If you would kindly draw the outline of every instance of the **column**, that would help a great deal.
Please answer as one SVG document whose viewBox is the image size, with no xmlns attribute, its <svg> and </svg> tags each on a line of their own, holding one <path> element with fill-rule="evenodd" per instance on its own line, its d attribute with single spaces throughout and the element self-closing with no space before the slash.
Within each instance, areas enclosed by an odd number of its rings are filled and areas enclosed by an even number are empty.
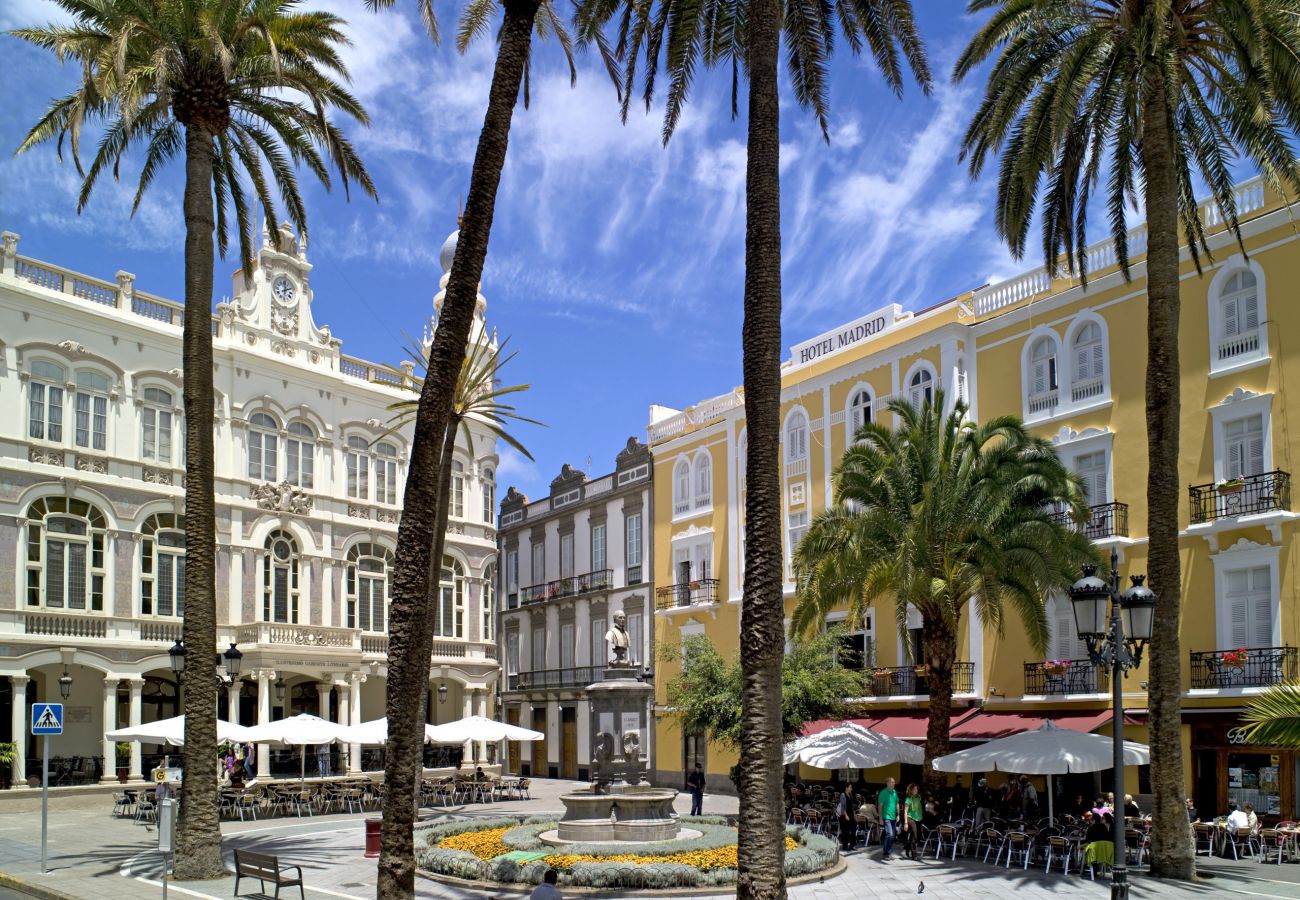
<svg viewBox="0 0 1300 900">
<path fill-rule="evenodd" d="M 520 746 L 520 771 L 512 774 L 519 775 L 522 771 L 523 763 L 530 763 L 531 772 L 535 778 L 538 773 L 536 765 L 533 761 L 534 757 L 534 749 L 538 745 L 532 741 L 521 741 Z M 532 705 L 527 699 L 519 703 L 519 711 L 520 720 L 518 724 L 525 728 L 532 729 Z"/>
<path fill-rule="evenodd" d="M 103 715 L 102 719 L 104 736 L 103 741 L 103 767 L 101 783 L 111 783 L 116 781 L 116 742 L 106 736 L 108 732 L 117 728 L 116 716 L 117 708 L 117 690 L 121 678 L 110 676 L 103 679 Z"/>
<path fill-rule="evenodd" d="M 359 673 L 355 673 L 349 676 L 351 683 L 347 696 L 349 703 L 349 722 L 353 725 L 360 724 L 362 720 L 361 705 L 361 685 L 365 682 L 367 675 Z M 352 744 L 349 748 L 349 762 L 348 769 L 349 773 L 358 773 L 362 771 L 361 761 L 362 747 L 358 744 Z"/>
<path fill-rule="evenodd" d="M 463 686 L 462 690 L 463 700 L 463 717 L 467 718 L 473 715 L 473 696 L 474 692 L 467 686 Z M 476 760 L 474 756 L 475 743 L 471 741 L 466 741 L 464 745 L 464 759 L 466 764 Z"/>
<path fill-rule="evenodd" d="M 12 738 L 16 746 L 16 758 L 14 762 L 14 786 L 24 786 L 26 782 L 26 761 L 28 710 L 26 690 L 30 678 L 24 674 L 9 675 L 13 699 L 11 720 Z"/>
<path fill-rule="evenodd" d="M 258 714 L 257 725 L 263 725 L 269 723 L 270 719 L 272 681 L 275 674 L 272 670 L 258 670 L 256 675 L 258 686 Z M 265 744 L 258 744 L 257 749 L 256 775 L 260 778 L 265 779 L 270 777 L 270 746 Z"/>
<path fill-rule="evenodd" d="M 474 697 L 476 710 L 475 714 L 483 718 L 487 718 L 487 690 L 477 690 Z M 482 741 L 477 741 L 475 750 L 477 758 L 480 763 L 486 764 L 487 759 L 486 748 L 486 742 Z"/>
<path fill-rule="evenodd" d="M 144 682 L 143 677 L 134 677 L 127 680 L 130 690 L 129 723 L 130 727 L 137 727 L 142 724 L 142 689 Z M 143 782 L 142 761 L 142 746 L 140 742 L 136 741 L 131 744 L 131 758 L 129 774 L 129 780 L 133 782 Z"/>
<path fill-rule="evenodd" d="M 239 706 L 242 683 L 241 679 L 234 679 L 227 687 L 228 714 L 227 721 L 236 725 L 240 724 L 239 718 L 240 714 Z"/>
<path fill-rule="evenodd" d="M 318 692 L 318 716 L 328 721 L 330 717 L 329 713 L 330 709 L 330 693 L 332 689 L 332 685 L 326 682 L 319 682 L 315 685 Z"/>
</svg>

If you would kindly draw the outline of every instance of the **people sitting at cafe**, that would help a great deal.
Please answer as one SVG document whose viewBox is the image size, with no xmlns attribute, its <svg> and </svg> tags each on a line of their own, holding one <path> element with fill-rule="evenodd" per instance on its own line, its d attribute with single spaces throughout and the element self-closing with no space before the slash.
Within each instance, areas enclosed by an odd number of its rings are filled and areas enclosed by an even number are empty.
<svg viewBox="0 0 1300 900">
<path fill-rule="evenodd" d="M 1186 797 L 1186 808 L 1189 822 L 1192 823 L 1199 821 L 1197 810 L 1191 797 Z"/>
<path fill-rule="evenodd" d="M 1259 826 L 1259 819 L 1251 803 L 1247 802 L 1242 805 L 1242 811 L 1246 814 L 1248 826 L 1253 831 L 1257 830 Z"/>
<path fill-rule="evenodd" d="M 1113 821 L 1109 814 L 1097 815 L 1093 814 L 1084 818 L 1087 823 L 1085 835 L 1085 843 L 1089 844 L 1101 841 L 1109 842 L 1113 841 Z"/>
<path fill-rule="evenodd" d="M 1084 795 L 1080 793 L 1076 795 L 1075 799 L 1069 812 L 1076 817 L 1081 819 L 1091 812 L 1093 804 L 1086 800 Z"/>
<path fill-rule="evenodd" d="M 1139 818 L 1142 816 L 1142 812 L 1134 797 L 1130 794 L 1125 794 L 1124 813 L 1125 817 L 1132 817 Z"/>
<path fill-rule="evenodd" d="M 1251 827 L 1249 815 L 1242 809 L 1238 808 L 1236 801 L 1229 801 L 1228 807 L 1229 811 L 1227 817 L 1226 824 L 1228 828 L 1233 830 Z"/>
</svg>

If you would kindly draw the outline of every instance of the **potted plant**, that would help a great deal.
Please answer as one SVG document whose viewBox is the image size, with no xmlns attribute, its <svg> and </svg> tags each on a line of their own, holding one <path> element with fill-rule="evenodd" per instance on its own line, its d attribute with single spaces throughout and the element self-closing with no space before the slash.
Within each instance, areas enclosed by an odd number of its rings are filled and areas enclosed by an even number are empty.
<svg viewBox="0 0 1300 900">
<path fill-rule="evenodd" d="M 12 768 L 17 759 L 17 744 L 13 742 L 0 742 L 0 789 L 8 790 L 12 784 Z"/>
<path fill-rule="evenodd" d="M 1073 663 L 1069 660 L 1048 660 L 1041 664 L 1041 669 L 1051 676 L 1062 676 L 1066 674 Z"/>
<path fill-rule="evenodd" d="M 699 589 L 701 585 L 699 580 L 691 580 L 688 584 L 688 588 L 693 591 Z"/>
<path fill-rule="evenodd" d="M 119 782 L 124 784 L 128 781 L 129 773 L 131 746 L 131 742 L 117 742 L 115 745 L 116 767 L 116 772 Z"/>
<path fill-rule="evenodd" d="M 928 664 L 919 664 L 913 666 L 914 675 L 919 678 L 928 675 Z"/>
<path fill-rule="evenodd" d="M 1223 480 L 1217 483 L 1216 488 L 1219 494 L 1226 494 L 1239 493 L 1244 487 L 1244 481 L 1240 476 Z"/>
<path fill-rule="evenodd" d="M 1235 650 L 1225 651 L 1220 654 L 1220 663 L 1226 667 L 1237 669 L 1243 669 L 1248 661 L 1248 651 L 1244 648 L 1239 648 Z"/>
</svg>

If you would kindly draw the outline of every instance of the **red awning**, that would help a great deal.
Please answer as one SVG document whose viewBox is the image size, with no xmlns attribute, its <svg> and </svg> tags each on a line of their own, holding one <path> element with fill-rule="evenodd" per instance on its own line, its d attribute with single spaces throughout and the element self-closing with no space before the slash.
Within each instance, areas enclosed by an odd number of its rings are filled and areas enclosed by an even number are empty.
<svg viewBox="0 0 1300 900">
<path fill-rule="evenodd" d="M 854 723 L 886 736 L 909 741 L 925 741 L 929 716 L 927 711 L 900 711 L 882 711 L 872 716 L 842 720 L 821 720 L 805 723 L 804 730 L 805 735 L 815 734 L 846 721 Z M 952 714 L 949 728 L 955 730 L 960 724 L 978 713 L 978 710 L 966 709 Z"/>
<path fill-rule="evenodd" d="M 951 740 L 972 740 L 979 741 L 1000 738 L 1039 728 L 1048 719 L 1057 727 L 1089 734 L 1102 724 L 1110 721 L 1112 713 L 1108 711 L 1061 713 L 1042 715 L 1009 712 L 1005 713 L 982 711 L 977 715 L 968 718 L 952 728 Z"/>
</svg>

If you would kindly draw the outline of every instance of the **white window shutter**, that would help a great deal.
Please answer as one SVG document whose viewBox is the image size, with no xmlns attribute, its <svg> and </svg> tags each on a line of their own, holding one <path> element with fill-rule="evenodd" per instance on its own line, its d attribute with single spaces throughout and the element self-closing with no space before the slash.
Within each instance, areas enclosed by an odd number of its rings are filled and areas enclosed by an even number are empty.
<svg viewBox="0 0 1300 900">
<path fill-rule="evenodd" d="M 1245 474 L 1243 458 L 1244 442 L 1240 437 L 1229 441 L 1227 447 L 1226 473 L 1227 478 L 1240 478 Z"/>
<path fill-rule="evenodd" d="M 1235 336 L 1239 333 L 1238 310 L 1238 304 L 1236 299 L 1225 299 L 1222 304 L 1224 319 L 1224 337 L 1231 337 Z"/>
<path fill-rule="evenodd" d="M 1033 363 L 1031 385 L 1031 393 L 1035 395 L 1045 393 L 1047 389 L 1047 364 L 1046 360 L 1038 360 Z"/>
<path fill-rule="evenodd" d="M 1253 292 L 1239 299 L 1242 332 L 1256 329 L 1259 325 L 1258 312 L 1258 301 L 1257 294 Z"/>
<path fill-rule="evenodd" d="M 1230 634 L 1230 642 L 1233 648 L 1244 647 L 1249 644 L 1248 635 L 1248 625 L 1247 596 L 1239 594 L 1235 594 L 1229 598 Z"/>
<path fill-rule="evenodd" d="M 1266 566 L 1252 569 L 1252 591 L 1250 615 L 1252 646 L 1267 647 L 1273 644 L 1273 625 L 1270 569 Z"/>
</svg>

